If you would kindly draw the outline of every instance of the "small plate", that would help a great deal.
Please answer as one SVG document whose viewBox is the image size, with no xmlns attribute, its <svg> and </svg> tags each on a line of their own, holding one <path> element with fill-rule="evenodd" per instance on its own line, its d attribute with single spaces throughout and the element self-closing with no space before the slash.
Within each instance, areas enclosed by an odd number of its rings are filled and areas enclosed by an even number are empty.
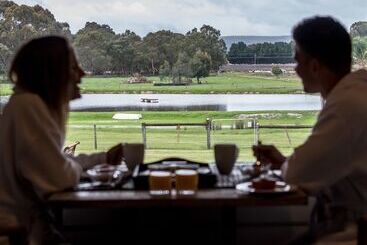
<svg viewBox="0 0 367 245">
<path fill-rule="evenodd" d="M 282 194 L 289 193 L 295 191 L 295 188 L 288 184 L 282 181 L 277 181 L 274 189 L 257 189 L 253 188 L 252 183 L 253 182 L 247 182 L 241 183 L 236 185 L 236 189 L 241 192 L 247 193 L 260 194 Z"/>
<path fill-rule="evenodd" d="M 123 168 L 125 167 L 121 165 L 120 166 L 105 164 L 99 164 L 101 165 L 97 165 L 92 168 L 87 170 L 86 173 L 92 182 L 95 182 L 96 186 L 102 185 L 106 185 L 107 186 L 113 184 L 120 181 L 124 175 L 125 176 L 128 173 L 127 169 Z"/>
</svg>

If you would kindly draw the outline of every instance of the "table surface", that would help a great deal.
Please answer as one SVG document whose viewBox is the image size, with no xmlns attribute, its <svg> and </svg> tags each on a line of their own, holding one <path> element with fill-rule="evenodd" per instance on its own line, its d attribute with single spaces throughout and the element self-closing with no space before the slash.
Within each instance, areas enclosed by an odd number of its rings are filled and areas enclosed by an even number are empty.
<svg viewBox="0 0 367 245">
<path fill-rule="evenodd" d="M 66 191 L 53 194 L 48 199 L 48 203 L 51 207 L 60 208 L 77 208 L 82 207 L 99 208 L 97 207 L 105 208 L 114 207 L 118 208 L 123 207 L 164 207 L 168 206 L 173 207 L 202 207 L 206 206 L 215 207 L 230 207 L 253 206 L 272 206 L 307 205 L 308 201 L 308 197 L 302 190 L 295 188 L 291 188 L 295 191 L 289 193 L 265 194 L 261 194 L 253 195 L 241 192 L 233 188 L 223 188 L 199 189 L 195 195 L 189 196 L 181 196 L 176 194 L 175 190 L 172 191 L 171 195 L 158 197 L 150 195 L 148 190 L 133 190 L 133 184 L 130 189 L 120 190 L 92 190 Z M 239 166 L 250 166 L 245 164 L 243 165 L 240 164 L 231 172 L 239 174 Z M 214 173 L 216 168 L 212 168 L 216 164 L 209 164 Z"/>
<path fill-rule="evenodd" d="M 308 205 L 308 197 L 302 190 L 296 189 L 293 193 L 265 195 L 251 195 L 239 192 L 234 188 L 215 188 L 211 189 L 199 189 L 195 195 L 189 196 L 181 196 L 172 191 L 171 195 L 159 197 L 151 196 L 147 190 L 137 190 L 67 191 L 53 194 L 48 199 L 48 205 L 53 210 L 59 227 L 65 227 L 63 211 L 69 209 L 79 210 L 84 208 L 96 210 L 129 210 L 133 218 L 124 215 L 125 224 L 134 224 L 141 229 L 133 229 L 131 233 L 141 230 L 145 231 L 143 235 L 139 233 L 130 240 L 125 239 L 120 243 L 145 244 L 171 244 L 177 237 L 181 237 L 181 244 L 187 244 L 193 240 L 203 244 L 236 244 L 237 230 L 237 216 L 236 209 L 242 207 L 266 207 L 304 205 Z M 168 235 L 164 241 L 156 236 L 146 234 L 147 230 L 154 234 L 160 234 L 164 229 Z M 98 228 L 99 233 L 105 227 L 109 232 L 112 225 L 108 223 Z M 176 225 L 172 226 L 167 220 L 174 220 Z M 79 227 L 71 227 L 74 232 Z M 136 236 L 141 240 L 136 243 Z M 179 232 L 185 230 L 184 236 Z M 102 237 L 107 237 L 102 231 Z M 120 238 L 120 229 L 117 233 Z M 87 224 L 86 229 L 91 229 Z M 87 216 L 92 220 L 92 216 Z"/>
<path fill-rule="evenodd" d="M 226 188 L 228 189 L 208 189 L 198 190 L 196 194 L 192 196 L 184 196 L 176 195 L 174 190 L 171 195 L 159 197 L 150 195 L 148 191 L 125 190 L 109 191 L 78 191 L 62 192 L 51 195 L 48 199 L 48 204 L 53 207 L 64 208 L 74 208 L 85 207 L 96 208 L 101 207 L 106 208 L 111 207 L 144 207 L 169 206 L 173 207 L 188 206 L 196 207 L 194 206 L 230 207 L 253 206 L 275 206 L 298 205 L 306 205 L 308 200 L 307 195 L 302 191 L 298 189 L 291 193 L 283 194 L 251 195 L 242 193 L 234 189 Z"/>
</svg>

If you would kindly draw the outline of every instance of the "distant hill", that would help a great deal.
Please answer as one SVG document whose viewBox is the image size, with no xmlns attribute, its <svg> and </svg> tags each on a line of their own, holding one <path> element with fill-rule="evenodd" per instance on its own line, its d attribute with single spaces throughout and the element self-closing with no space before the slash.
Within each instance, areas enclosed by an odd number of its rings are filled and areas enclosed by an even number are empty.
<svg viewBox="0 0 367 245">
<path fill-rule="evenodd" d="M 267 42 L 271 43 L 280 42 L 285 42 L 289 43 L 292 39 L 292 37 L 290 36 L 222 36 L 221 38 L 224 40 L 228 51 L 232 44 L 233 43 L 237 43 L 241 41 L 248 45 L 251 44 L 262 43 Z"/>
</svg>

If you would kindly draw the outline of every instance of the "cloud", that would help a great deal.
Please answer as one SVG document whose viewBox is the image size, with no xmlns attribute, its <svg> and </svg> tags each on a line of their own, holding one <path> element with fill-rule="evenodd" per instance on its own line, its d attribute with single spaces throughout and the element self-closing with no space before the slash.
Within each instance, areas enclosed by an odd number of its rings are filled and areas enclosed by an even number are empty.
<svg viewBox="0 0 367 245">
<path fill-rule="evenodd" d="M 94 21 L 101 24 L 108 24 L 118 33 L 124 32 L 127 28 L 143 36 L 150 32 L 167 29 L 177 32 L 185 33 L 195 27 L 200 27 L 204 24 L 209 24 L 220 30 L 223 35 L 286 35 L 290 33 L 292 26 L 303 18 L 317 14 L 324 15 L 333 15 L 348 27 L 355 21 L 367 20 L 367 0 L 311 0 L 305 1 L 297 0 L 219 0 L 109 0 L 20 0 L 16 3 L 24 3 L 32 5 L 39 4 L 49 9 L 55 16 L 58 21 L 68 22 L 74 33 L 85 25 L 86 21 Z"/>
</svg>

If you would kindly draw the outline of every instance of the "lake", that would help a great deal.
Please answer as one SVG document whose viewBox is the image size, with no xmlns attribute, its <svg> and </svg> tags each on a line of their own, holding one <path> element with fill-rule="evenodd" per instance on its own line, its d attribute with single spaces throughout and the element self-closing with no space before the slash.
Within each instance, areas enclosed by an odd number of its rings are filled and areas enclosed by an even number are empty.
<svg viewBox="0 0 367 245">
<path fill-rule="evenodd" d="M 199 111 L 203 110 L 212 111 L 252 111 L 275 110 L 321 110 L 321 101 L 319 95 L 293 94 L 83 94 L 82 98 L 71 103 L 71 110 L 78 111 L 169 111 Z M 142 102 L 141 99 L 156 99 L 157 103 Z M 3 97 L 2 102 L 6 101 L 9 97 Z"/>
</svg>

